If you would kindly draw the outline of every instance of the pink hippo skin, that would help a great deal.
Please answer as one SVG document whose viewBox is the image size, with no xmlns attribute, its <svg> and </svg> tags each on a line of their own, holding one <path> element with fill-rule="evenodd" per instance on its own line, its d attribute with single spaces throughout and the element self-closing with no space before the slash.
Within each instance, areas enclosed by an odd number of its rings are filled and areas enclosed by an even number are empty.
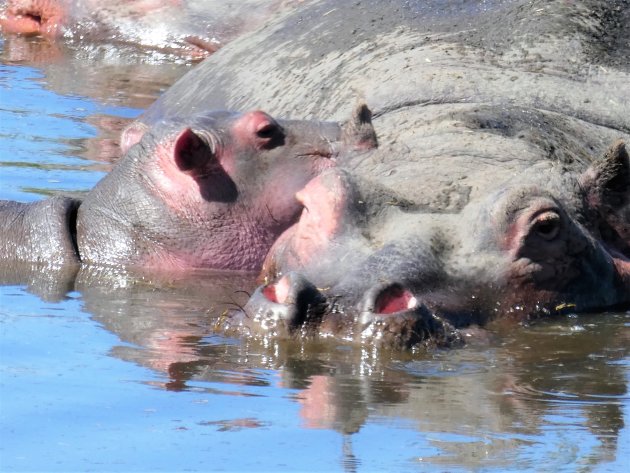
<svg viewBox="0 0 630 473">
<path fill-rule="evenodd" d="M 299 221 L 280 236 L 265 259 L 262 285 L 242 311 L 226 322 L 226 329 L 262 337 L 330 336 L 372 345 L 403 346 L 434 342 L 458 343 L 465 328 L 528 321 L 543 316 L 570 312 L 626 310 L 630 303 L 630 165 L 622 142 L 630 143 L 630 44 L 629 37 L 630 2 L 623 0 L 477 2 L 473 0 L 446 2 L 439 0 L 355 3 L 330 0 L 312 0 L 221 49 L 180 79 L 138 119 L 147 126 L 162 117 L 205 107 L 265 106 L 279 113 L 335 119 L 350 97 L 358 93 L 373 107 L 380 147 L 344 161 L 341 166 L 326 170 L 296 193 L 304 208 Z"/>
</svg>

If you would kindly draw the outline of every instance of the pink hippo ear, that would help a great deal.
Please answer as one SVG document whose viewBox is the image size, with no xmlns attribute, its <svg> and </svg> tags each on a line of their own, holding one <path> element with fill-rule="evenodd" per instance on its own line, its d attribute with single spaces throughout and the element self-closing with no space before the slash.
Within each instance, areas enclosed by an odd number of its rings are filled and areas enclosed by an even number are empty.
<svg viewBox="0 0 630 473">
<path fill-rule="evenodd" d="M 120 146 L 123 156 L 127 153 L 129 149 L 140 141 L 142 137 L 148 129 L 146 125 L 138 121 L 134 121 L 134 122 L 125 128 L 121 134 L 120 142 Z"/>
<path fill-rule="evenodd" d="M 587 205 L 600 215 L 602 236 L 609 242 L 625 253 L 630 251 L 630 158 L 623 141 L 619 140 L 610 147 L 602 158 L 589 167 L 580 178 L 580 184 L 586 193 Z"/>
<path fill-rule="evenodd" d="M 238 196 L 238 191 L 235 183 L 223 167 L 212 146 L 190 129 L 186 128 L 174 140 L 172 155 L 175 164 L 180 171 L 192 177 L 198 183 L 200 195 L 207 201 L 216 202 L 234 202 Z"/>
<path fill-rule="evenodd" d="M 189 128 L 185 128 L 175 139 L 173 149 L 173 158 L 178 168 L 182 171 L 190 173 L 194 175 L 199 174 L 205 174 L 208 170 L 209 165 L 216 164 L 216 158 L 213 151 L 210 146 Z"/>
</svg>

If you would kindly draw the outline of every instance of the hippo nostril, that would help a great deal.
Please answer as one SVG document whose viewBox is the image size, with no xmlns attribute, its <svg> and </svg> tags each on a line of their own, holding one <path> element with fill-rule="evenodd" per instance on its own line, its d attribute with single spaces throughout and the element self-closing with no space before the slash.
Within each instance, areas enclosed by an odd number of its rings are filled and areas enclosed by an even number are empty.
<svg viewBox="0 0 630 473">
<path fill-rule="evenodd" d="M 377 320 L 382 320 L 383 318 L 391 318 L 395 315 L 407 316 L 412 314 L 423 306 L 413 294 L 411 291 L 399 283 L 386 283 L 372 287 L 364 296 L 362 303 L 360 320 L 363 325 L 368 325 Z"/>
<path fill-rule="evenodd" d="M 275 303 L 282 304 L 286 302 L 289 295 L 290 287 L 290 282 L 288 276 L 285 276 L 275 283 L 264 286 L 262 290 L 263 295 L 270 301 Z"/>
<path fill-rule="evenodd" d="M 410 347 L 421 342 L 440 329 L 434 315 L 423 302 L 414 296 L 412 292 L 400 283 L 386 283 L 372 287 L 364 296 L 362 309 L 359 320 L 359 337 L 362 341 L 383 346 L 389 346 Z"/>
<path fill-rule="evenodd" d="M 288 273 L 276 282 L 261 287 L 253 294 L 245 309 L 253 315 L 252 319 L 258 322 L 263 329 L 273 327 L 277 334 L 284 332 L 288 334 L 297 328 L 316 323 L 321 317 L 326 304 L 326 299 L 315 286 L 299 273 Z"/>
<path fill-rule="evenodd" d="M 392 284 L 381 289 L 374 301 L 374 313 L 381 314 L 390 314 L 414 309 L 418 304 L 417 300 L 415 297 L 409 290 L 398 284 Z"/>
</svg>

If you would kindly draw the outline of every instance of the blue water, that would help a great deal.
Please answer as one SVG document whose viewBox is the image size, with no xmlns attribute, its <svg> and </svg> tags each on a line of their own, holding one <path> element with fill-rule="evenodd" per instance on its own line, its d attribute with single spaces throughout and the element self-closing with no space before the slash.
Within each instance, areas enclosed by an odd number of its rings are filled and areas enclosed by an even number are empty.
<svg viewBox="0 0 630 473">
<path fill-rule="evenodd" d="M 322 432 L 314 438 L 299 428 L 297 405 L 286 400 L 294 391 L 274 386 L 274 372 L 260 372 L 259 376 L 270 381 L 270 386 L 241 388 L 238 395 L 209 394 L 205 392 L 170 392 L 150 387 L 148 383 L 161 381 L 160 377 L 151 371 L 107 356 L 109 349 L 118 342 L 115 336 L 102 329 L 83 311 L 79 294 L 69 294 L 68 299 L 58 304 L 43 303 L 16 287 L 3 287 L 1 293 L 2 306 L 16 313 L 2 312 L 2 470 L 57 471 L 85 470 L 124 471 L 166 471 L 232 469 L 275 469 L 284 466 L 293 470 L 303 466 L 303 458 L 278 456 L 266 458 L 268 453 L 290 443 L 312 458 L 308 467 L 327 470 L 335 468 L 334 455 L 321 455 L 325 446 L 328 451 L 335 448 L 338 436 L 331 432 Z M 255 419 L 261 426 L 221 432 L 221 422 L 245 417 Z M 256 396 L 256 405 L 252 406 L 250 396 Z"/>
<path fill-rule="evenodd" d="M 72 140 L 97 136 L 94 128 L 83 121 L 97 110 L 97 105 L 80 97 L 60 96 L 41 87 L 42 72 L 30 67 L 14 67 L 2 65 L 0 71 L 2 93 L 0 105 L 2 109 L 2 127 L 0 131 L 0 147 L 3 156 L 2 183 L 3 198 L 22 201 L 31 201 L 37 199 L 37 195 L 24 190 L 30 188 L 35 181 L 41 190 L 55 190 L 72 188 L 89 189 L 103 176 L 85 169 L 85 163 L 78 162 L 72 155 Z M 28 173 L 24 171 L 23 166 L 28 167 Z M 18 163 L 22 166 L 11 166 Z"/>
<path fill-rule="evenodd" d="M 78 275 L 29 274 L 29 278 L 0 281 L 0 457 L 0 471 L 490 471 L 623 472 L 630 466 L 630 313 L 571 316 L 516 330 L 461 349 L 414 353 L 386 353 L 332 342 L 325 344 L 290 344 L 225 338 L 212 332 L 212 318 L 244 282 L 199 275 L 185 281 L 140 279 L 121 273 L 102 275 L 84 267 Z M 109 131 L 98 126 L 139 115 L 137 91 L 158 93 L 169 85 L 172 64 L 149 65 L 153 72 L 164 68 L 165 83 L 139 68 L 129 69 L 135 89 L 121 92 L 119 80 L 111 90 L 89 87 L 91 76 L 79 74 L 60 88 L 52 65 L 31 60 L 10 61 L 6 43 L 0 66 L 0 198 L 32 202 L 55 192 L 88 191 L 112 166 Z M 74 69 L 72 56 L 63 56 L 56 68 Z M 96 63 L 86 63 L 86 68 L 106 75 Z"/>
</svg>

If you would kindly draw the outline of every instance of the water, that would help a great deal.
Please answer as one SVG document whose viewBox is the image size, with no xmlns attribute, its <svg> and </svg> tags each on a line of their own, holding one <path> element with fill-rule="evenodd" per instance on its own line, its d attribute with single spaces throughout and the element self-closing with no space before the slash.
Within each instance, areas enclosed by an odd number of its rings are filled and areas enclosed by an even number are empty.
<svg viewBox="0 0 630 473">
<path fill-rule="evenodd" d="M 573 315 L 490 335 L 462 349 L 414 353 L 382 352 L 334 342 L 278 343 L 226 338 L 213 333 L 213 323 L 223 310 L 243 302 L 254 284 L 249 276 L 199 272 L 184 276 L 131 275 L 121 271 L 86 268 L 77 271 L 2 268 L 0 292 L 0 471 L 546 471 L 626 472 L 630 462 L 630 313 Z M 33 201 L 59 191 L 85 193 L 109 170 L 117 157 L 116 140 L 120 129 L 191 65 L 167 60 L 94 50 L 50 51 L 51 46 L 36 40 L 5 40 L 0 47 L 0 198 Z"/>
</svg>

